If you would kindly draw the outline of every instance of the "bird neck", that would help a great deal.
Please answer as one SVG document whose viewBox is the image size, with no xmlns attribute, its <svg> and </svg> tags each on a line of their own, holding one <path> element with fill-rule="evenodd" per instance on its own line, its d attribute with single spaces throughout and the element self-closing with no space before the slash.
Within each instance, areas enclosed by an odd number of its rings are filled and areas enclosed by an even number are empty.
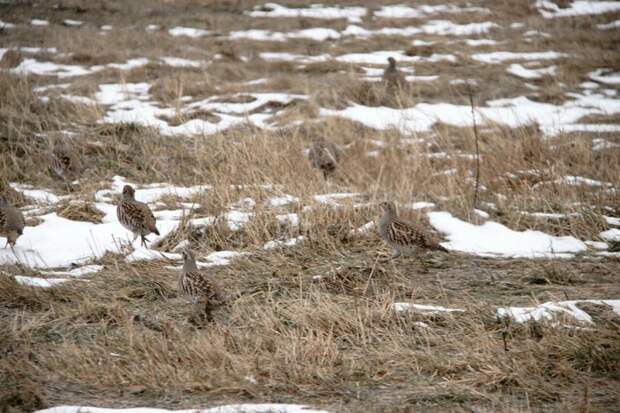
<svg viewBox="0 0 620 413">
<path fill-rule="evenodd" d="M 184 260 L 183 269 L 186 272 L 199 270 L 196 263 L 194 259 L 190 258 Z"/>
<path fill-rule="evenodd" d="M 394 211 L 386 210 L 383 214 L 381 218 L 381 222 L 382 224 L 386 224 L 392 221 L 398 217 Z"/>
</svg>

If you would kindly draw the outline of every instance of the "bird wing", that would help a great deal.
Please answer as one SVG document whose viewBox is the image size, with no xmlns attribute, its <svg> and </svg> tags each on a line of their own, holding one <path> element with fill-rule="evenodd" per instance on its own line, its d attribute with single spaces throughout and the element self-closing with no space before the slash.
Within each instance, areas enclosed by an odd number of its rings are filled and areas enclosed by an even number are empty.
<svg viewBox="0 0 620 413">
<path fill-rule="evenodd" d="M 186 291 L 189 295 L 203 297 L 211 301 L 216 301 L 220 300 L 219 288 L 210 280 L 205 277 L 204 274 L 198 271 L 190 271 L 185 274 L 186 281 L 185 285 Z"/>
</svg>

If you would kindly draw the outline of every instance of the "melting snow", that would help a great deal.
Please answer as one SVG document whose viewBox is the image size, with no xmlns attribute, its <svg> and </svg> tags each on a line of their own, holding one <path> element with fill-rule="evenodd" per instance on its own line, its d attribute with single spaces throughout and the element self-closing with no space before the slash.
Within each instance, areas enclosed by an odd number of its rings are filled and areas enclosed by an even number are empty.
<svg viewBox="0 0 620 413">
<path fill-rule="evenodd" d="M 254 10 L 244 13 L 252 17 L 259 17 L 282 18 L 280 17 L 297 18 L 301 17 L 305 18 L 328 19 L 338 19 L 345 18 L 353 22 L 357 22 L 361 21 L 361 17 L 365 16 L 367 12 L 366 8 L 362 7 L 329 7 L 321 5 L 314 5 L 308 8 L 290 8 L 274 3 L 266 3 L 260 6 L 256 6 Z"/>
<path fill-rule="evenodd" d="M 557 106 L 552 104 L 535 102 L 525 97 L 498 100 L 488 102 L 488 107 L 476 107 L 477 116 L 479 120 L 496 122 L 511 127 L 516 127 L 535 122 L 539 125 L 545 134 L 552 135 L 562 132 L 571 127 L 582 128 L 572 123 L 589 114 L 611 114 L 620 112 L 620 101 L 599 94 L 586 96 L 574 95 L 576 99 Z M 441 122 L 460 127 L 472 125 L 471 108 L 467 105 L 456 105 L 445 103 L 432 104 L 420 103 L 413 107 L 404 109 L 397 109 L 386 107 L 369 107 L 356 104 L 342 110 L 321 109 L 320 114 L 324 116 L 338 116 L 357 121 L 371 128 L 382 130 L 396 128 L 405 134 L 430 131 L 435 122 Z M 617 125 L 601 125 L 596 128 L 607 130 L 612 129 Z"/>
<path fill-rule="evenodd" d="M 14 278 L 18 283 L 24 285 L 34 287 L 46 288 L 50 288 L 54 286 L 65 282 L 70 281 L 70 279 L 60 278 L 48 278 L 32 277 L 15 275 Z"/>
<path fill-rule="evenodd" d="M 598 235 L 602 238 L 608 241 L 616 242 L 620 242 L 620 229 L 615 228 L 604 231 L 602 232 Z"/>
<path fill-rule="evenodd" d="M 578 308 L 576 304 L 582 303 L 603 304 L 610 305 L 615 313 L 620 315 L 620 300 L 574 300 L 572 301 L 548 302 L 532 307 L 517 307 L 497 308 L 497 315 L 500 317 L 509 317 L 513 319 L 518 323 L 522 323 L 530 321 L 551 320 L 557 315 L 562 315 L 569 316 L 579 321 L 589 323 L 593 323 L 591 316 L 586 312 Z"/>
<path fill-rule="evenodd" d="M 31 25 L 34 26 L 49 26 L 49 22 L 48 20 L 38 19 L 32 19 L 31 21 Z"/>
<path fill-rule="evenodd" d="M 193 60 L 175 57 L 162 57 L 159 59 L 167 65 L 173 67 L 203 67 L 206 63 L 205 61 Z"/>
<path fill-rule="evenodd" d="M 16 27 L 15 24 L 9 22 L 5 22 L 1 20 L 0 21 L 0 29 L 7 29 Z"/>
<path fill-rule="evenodd" d="M 34 413 L 328 413 L 327 411 L 313 409 L 303 405 L 289 404 L 276 404 L 238 404 L 224 405 L 217 407 L 201 409 L 177 410 L 178 411 L 153 408 L 133 408 L 121 409 L 75 406 L 60 406 L 43 410 L 40 410 Z"/>
<path fill-rule="evenodd" d="M 429 212 L 428 216 L 432 226 L 446 235 L 449 241 L 443 244 L 446 248 L 462 251 L 481 256 L 499 256 L 533 258 L 546 257 L 570 257 L 579 252 L 586 251 L 587 247 L 582 241 L 570 236 L 558 237 L 549 235 L 539 231 L 514 231 L 501 224 L 492 221 L 488 221 L 481 225 L 475 225 L 461 220 L 446 212 Z"/>
<path fill-rule="evenodd" d="M 603 83 L 608 84 L 620 84 L 620 72 L 612 73 L 612 69 L 599 69 L 594 71 L 589 74 L 590 79 Z"/>
<path fill-rule="evenodd" d="M 550 1 L 542 0 L 537 0 L 536 6 L 544 18 L 551 18 L 573 16 L 592 15 L 613 12 L 620 10 L 620 2 L 614 1 L 574 1 L 566 7 L 561 7 Z"/>
<path fill-rule="evenodd" d="M 462 309 L 448 308 L 440 306 L 428 305 L 409 303 L 399 302 L 401 303 L 393 303 L 392 307 L 396 312 L 415 311 L 419 311 L 428 314 L 434 314 L 444 312 L 462 312 L 466 311 Z"/>
<path fill-rule="evenodd" d="M 451 5 L 422 5 L 415 7 L 400 5 L 391 5 L 389 6 L 382 6 L 380 10 L 375 11 L 374 15 L 378 17 L 389 18 L 393 19 L 398 18 L 404 18 L 408 19 L 413 18 L 423 18 L 430 14 L 449 13 L 478 12 L 479 13 L 490 13 L 489 9 L 478 7 L 463 7 Z"/>
<path fill-rule="evenodd" d="M 193 28 L 187 27 L 175 27 L 168 30 L 168 33 L 173 36 L 185 36 L 193 38 L 196 38 L 208 35 L 210 34 L 210 31 L 202 29 Z"/>
<path fill-rule="evenodd" d="M 567 54 L 553 51 L 541 52 L 530 52 L 520 53 L 499 51 L 501 52 L 496 52 L 473 54 L 471 57 L 476 60 L 486 63 L 501 63 L 505 61 L 516 60 L 551 60 L 570 56 Z"/>
<path fill-rule="evenodd" d="M 83 25 L 83 23 L 82 21 L 67 19 L 66 18 L 63 22 L 64 25 L 74 27 L 78 27 L 82 25 Z"/>
<path fill-rule="evenodd" d="M 296 236 L 298 237 L 288 239 L 286 240 L 273 240 L 268 242 L 264 244 L 263 248 L 266 250 L 269 250 L 284 246 L 293 246 L 304 240 L 306 238 L 303 236 Z"/>
<path fill-rule="evenodd" d="M 616 28 L 620 28 L 620 20 L 615 20 L 615 21 L 605 24 L 598 24 L 597 27 L 598 28 L 602 30 L 608 30 Z"/>
<path fill-rule="evenodd" d="M 547 75 L 551 76 L 555 75 L 557 67 L 555 66 L 551 66 L 546 68 L 534 69 L 530 69 L 526 68 L 520 64 L 513 64 L 506 70 L 510 73 L 516 76 L 526 79 L 537 79 Z"/>
</svg>

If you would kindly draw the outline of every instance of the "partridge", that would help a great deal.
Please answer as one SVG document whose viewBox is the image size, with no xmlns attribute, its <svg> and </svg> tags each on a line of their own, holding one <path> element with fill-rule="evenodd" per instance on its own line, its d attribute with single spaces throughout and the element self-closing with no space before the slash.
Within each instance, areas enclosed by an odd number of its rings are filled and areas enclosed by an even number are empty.
<svg viewBox="0 0 620 413">
<path fill-rule="evenodd" d="M 195 303 L 203 302 L 205 306 L 205 312 L 209 318 L 211 311 L 215 306 L 222 304 L 223 300 L 220 286 L 208 277 L 206 273 L 198 269 L 193 252 L 188 247 L 182 251 L 184 263 L 178 279 L 178 287 L 179 291 L 191 299 Z"/>
<path fill-rule="evenodd" d="M 6 248 L 9 244 L 13 250 L 17 240 L 23 233 L 25 225 L 25 220 L 22 212 L 18 209 L 9 205 L 4 197 L 0 195 L 0 235 L 7 238 Z"/>
<path fill-rule="evenodd" d="M 378 225 L 380 237 L 394 250 L 393 258 L 397 257 L 404 254 L 409 254 L 413 253 L 417 250 L 425 250 L 449 252 L 434 240 L 421 228 L 413 223 L 401 220 L 398 216 L 394 202 L 382 202 L 379 207 L 384 211 Z"/>
<path fill-rule="evenodd" d="M 135 200 L 135 190 L 129 185 L 125 185 L 122 192 L 122 197 L 120 202 L 117 207 L 117 217 L 122 226 L 134 234 L 134 241 L 139 235 L 141 238 L 141 244 L 146 247 L 146 236 L 151 233 L 160 234 L 156 226 L 156 220 L 151 210 L 145 203 Z"/>
<path fill-rule="evenodd" d="M 62 179 L 74 179 L 82 170 L 82 164 L 79 157 L 66 143 L 58 142 L 54 147 L 51 153 L 50 158 L 51 166 L 56 175 Z"/>
<path fill-rule="evenodd" d="M 321 170 L 323 174 L 324 179 L 327 179 L 335 170 L 339 160 L 339 155 L 337 147 L 333 143 L 327 142 L 324 138 L 318 139 L 320 140 L 315 141 L 308 154 L 308 157 L 312 166 Z"/>
<path fill-rule="evenodd" d="M 396 66 L 397 62 L 393 57 L 388 57 L 388 67 L 384 71 L 382 78 L 388 89 L 393 91 L 398 90 L 402 90 L 407 87 L 407 83 L 405 77 L 402 72 L 398 70 Z"/>
</svg>

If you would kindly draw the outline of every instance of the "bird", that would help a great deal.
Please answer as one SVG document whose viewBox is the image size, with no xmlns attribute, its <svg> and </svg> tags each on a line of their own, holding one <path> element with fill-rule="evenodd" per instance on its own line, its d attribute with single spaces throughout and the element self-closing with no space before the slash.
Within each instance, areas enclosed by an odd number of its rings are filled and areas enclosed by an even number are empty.
<svg viewBox="0 0 620 413">
<path fill-rule="evenodd" d="M 0 195 L 0 235 L 1 235 L 7 238 L 7 243 L 5 244 L 5 248 L 10 245 L 13 250 L 17 240 L 23 233 L 25 225 L 25 220 L 23 214 L 19 209 L 9 205 L 4 196 Z"/>
<path fill-rule="evenodd" d="M 50 162 L 52 169 L 59 178 L 66 180 L 75 178 L 82 170 L 82 163 L 78 155 L 64 142 L 57 142 L 52 149 L 50 156 Z"/>
<path fill-rule="evenodd" d="M 213 308 L 223 303 L 224 299 L 222 295 L 220 286 L 214 280 L 210 279 L 206 273 L 199 270 L 196 264 L 194 253 L 187 247 L 182 250 L 183 264 L 178 281 L 178 288 L 180 292 L 191 299 L 194 304 L 203 302 L 205 306 L 205 312 L 208 319 L 211 319 L 211 312 Z"/>
<path fill-rule="evenodd" d="M 392 57 L 388 57 L 388 67 L 384 71 L 382 78 L 383 82 L 387 84 L 386 85 L 389 90 L 401 90 L 407 87 L 407 83 L 405 77 L 401 71 L 397 69 L 397 64 L 396 60 Z"/>
<path fill-rule="evenodd" d="M 130 231 L 135 235 L 134 240 L 139 236 L 141 237 L 141 245 L 146 247 L 146 236 L 152 233 L 160 235 L 156 225 L 156 220 L 148 205 L 135 199 L 135 191 L 133 187 L 129 185 L 124 185 L 122 192 L 122 197 L 120 202 L 117 207 L 117 216 L 119 221 L 123 227 Z"/>
<path fill-rule="evenodd" d="M 381 237 L 394 251 L 392 258 L 395 258 L 404 254 L 408 254 L 416 252 L 416 250 L 424 250 L 450 252 L 434 240 L 421 228 L 413 223 L 399 219 L 395 204 L 389 200 L 379 205 L 383 212 L 383 214 L 379 222 L 378 230 Z"/>
<path fill-rule="evenodd" d="M 312 166 L 321 170 L 326 181 L 330 175 L 336 170 L 339 159 L 339 151 L 334 143 L 326 141 L 325 138 L 318 138 L 313 144 L 308 153 L 308 157 Z"/>
</svg>

